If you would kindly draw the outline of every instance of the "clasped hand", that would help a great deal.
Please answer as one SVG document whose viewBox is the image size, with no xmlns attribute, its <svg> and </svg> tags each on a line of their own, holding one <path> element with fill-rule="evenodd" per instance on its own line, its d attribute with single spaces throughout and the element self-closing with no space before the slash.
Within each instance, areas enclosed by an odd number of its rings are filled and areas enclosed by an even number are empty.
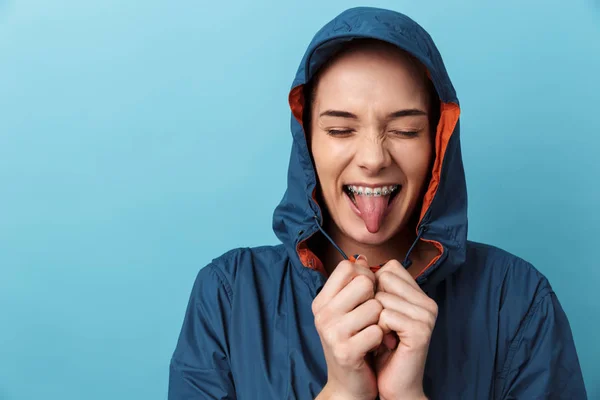
<svg viewBox="0 0 600 400">
<path fill-rule="evenodd" d="M 382 400 L 425 399 L 422 384 L 425 364 L 430 340 L 437 316 L 437 304 L 423 292 L 405 268 L 396 260 L 389 261 L 376 273 L 370 272 L 365 257 L 359 257 L 358 262 L 342 261 L 335 269 L 312 304 L 316 328 L 321 340 L 328 369 L 328 381 L 318 398 L 364 400 L 373 400 L 378 394 Z"/>
</svg>

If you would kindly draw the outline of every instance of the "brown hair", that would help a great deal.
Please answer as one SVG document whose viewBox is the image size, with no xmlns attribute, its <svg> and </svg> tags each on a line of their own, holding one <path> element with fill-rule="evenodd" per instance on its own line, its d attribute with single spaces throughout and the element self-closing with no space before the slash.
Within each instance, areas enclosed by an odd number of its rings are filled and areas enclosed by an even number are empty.
<svg viewBox="0 0 600 400">
<path fill-rule="evenodd" d="M 316 90 L 319 80 L 321 71 L 343 53 L 354 47 L 359 46 L 379 45 L 383 44 L 394 50 L 404 54 L 422 71 L 422 75 L 426 85 L 429 98 L 429 108 L 428 112 L 432 138 L 435 138 L 436 131 L 440 116 L 440 100 L 432 81 L 428 76 L 426 67 L 415 57 L 411 54 L 389 43 L 375 39 L 367 38 L 365 39 L 355 39 L 342 45 L 342 47 L 323 65 L 303 87 L 304 100 L 303 111 L 303 123 L 305 134 L 309 135 L 311 127 L 312 113 L 312 109 L 316 96 Z"/>
</svg>

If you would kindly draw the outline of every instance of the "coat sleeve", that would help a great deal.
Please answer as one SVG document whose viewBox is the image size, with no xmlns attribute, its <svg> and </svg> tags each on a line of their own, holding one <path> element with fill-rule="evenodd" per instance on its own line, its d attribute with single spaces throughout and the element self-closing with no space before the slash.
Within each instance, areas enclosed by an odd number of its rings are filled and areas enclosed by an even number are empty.
<svg viewBox="0 0 600 400">
<path fill-rule="evenodd" d="M 230 368 L 228 342 L 226 334 L 231 307 L 231 289 L 223 273 L 213 264 L 209 264 L 199 272 L 194 284 L 175 351 L 171 359 L 170 367 L 168 396 L 168 400 L 232 399 L 236 398 L 234 385 Z"/>
<path fill-rule="evenodd" d="M 499 399 L 571 399 L 586 400 L 587 396 L 570 326 L 567 318 L 554 292 L 548 289 L 533 302 L 510 346 L 506 365 L 502 372 Z"/>
</svg>

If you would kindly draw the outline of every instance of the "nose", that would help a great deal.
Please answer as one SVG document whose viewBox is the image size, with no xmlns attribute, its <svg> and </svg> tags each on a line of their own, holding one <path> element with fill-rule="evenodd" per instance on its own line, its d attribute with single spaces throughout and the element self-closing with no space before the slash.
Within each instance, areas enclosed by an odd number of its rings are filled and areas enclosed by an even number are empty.
<svg viewBox="0 0 600 400">
<path fill-rule="evenodd" d="M 360 168 L 362 169 L 370 175 L 376 175 L 391 164 L 391 156 L 387 148 L 385 138 L 380 135 L 368 135 L 358 142 L 355 158 Z"/>
</svg>

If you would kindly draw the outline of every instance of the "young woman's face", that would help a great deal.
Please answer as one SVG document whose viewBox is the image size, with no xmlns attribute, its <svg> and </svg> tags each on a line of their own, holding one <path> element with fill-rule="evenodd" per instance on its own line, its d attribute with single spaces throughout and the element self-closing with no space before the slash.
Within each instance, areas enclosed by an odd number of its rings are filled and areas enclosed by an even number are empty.
<svg viewBox="0 0 600 400">
<path fill-rule="evenodd" d="M 409 58 L 384 46 L 352 49 L 338 57 L 321 72 L 317 85 L 311 115 L 310 144 L 323 197 L 332 220 L 342 235 L 363 244 L 376 245 L 384 243 L 405 228 L 421 198 L 426 179 L 429 173 L 433 153 L 429 119 L 429 97 L 423 73 Z"/>
</svg>

